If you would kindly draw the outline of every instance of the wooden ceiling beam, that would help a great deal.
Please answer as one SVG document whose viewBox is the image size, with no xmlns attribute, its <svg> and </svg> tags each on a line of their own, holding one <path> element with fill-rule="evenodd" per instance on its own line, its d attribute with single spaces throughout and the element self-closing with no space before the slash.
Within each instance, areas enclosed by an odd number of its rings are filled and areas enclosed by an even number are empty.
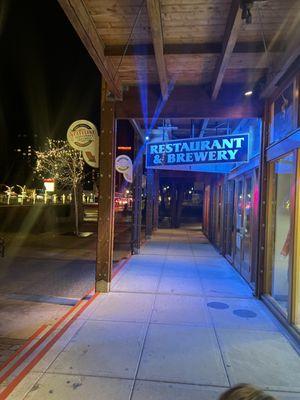
<svg viewBox="0 0 300 400">
<path fill-rule="evenodd" d="M 218 62 L 217 63 L 214 73 L 212 89 L 212 99 L 215 100 L 218 96 L 227 67 L 229 64 L 231 55 L 233 51 L 237 41 L 238 35 L 242 21 L 241 17 L 242 15 L 242 11 L 240 7 L 240 0 L 232 0 L 226 26 L 223 43 L 222 52 Z"/>
<path fill-rule="evenodd" d="M 161 99 L 158 85 L 149 85 L 147 95 L 148 113 L 148 117 L 151 122 L 153 117 L 158 118 L 182 118 L 186 119 L 223 118 L 227 119 L 261 117 L 263 108 L 263 102 L 258 100 L 255 96 L 248 97 L 244 96 L 241 85 L 224 83 L 222 90 L 216 101 L 212 100 L 205 87 L 198 86 L 194 85 L 190 86 L 175 86 L 173 90 L 169 95 L 168 101 L 160 107 Z M 140 100 L 139 87 L 133 86 L 123 94 L 123 102 L 116 102 L 116 118 L 125 119 L 144 119 L 143 106 Z M 159 115 L 156 114 L 158 109 L 160 110 Z"/>
<path fill-rule="evenodd" d="M 166 65 L 164 57 L 164 49 L 163 38 L 162 25 L 160 5 L 160 0 L 147 0 L 147 7 L 150 26 L 151 28 L 153 45 L 157 67 L 159 77 L 161 92 L 163 100 L 166 100 L 168 96 L 168 85 L 167 72 Z"/>
<path fill-rule="evenodd" d="M 83 0 L 58 0 L 58 1 L 74 28 L 99 70 L 109 89 L 117 99 L 122 99 L 122 91 L 118 76 L 116 75 L 114 66 L 112 64 L 105 56 L 104 48 L 104 44 L 99 36 L 96 28 Z"/>
<path fill-rule="evenodd" d="M 222 42 L 209 42 L 205 43 L 194 43 L 164 44 L 164 55 L 198 54 L 220 54 L 222 50 Z M 262 42 L 237 42 L 232 53 L 264 53 L 265 49 Z M 152 44 L 144 43 L 146 44 L 132 44 L 127 47 L 126 54 L 128 56 L 147 56 L 154 55 L 154 49 Z M 105 47 L 105 56 L 122 56 L 127 45 L 109 45 Z M 285 50 L 285 44 L 277 42 L 271 49 L 271 53 L 282 52 Z"/>
</svg>

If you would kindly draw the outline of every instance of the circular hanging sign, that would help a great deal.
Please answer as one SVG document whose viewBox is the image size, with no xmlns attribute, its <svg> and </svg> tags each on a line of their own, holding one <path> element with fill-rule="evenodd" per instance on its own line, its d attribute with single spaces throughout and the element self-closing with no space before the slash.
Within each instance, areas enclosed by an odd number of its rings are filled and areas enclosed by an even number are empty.
<svg viewBox="0 0 300 400">
<path fill-rule="evenodd" d="M 67 139 L 70 145 L 75 149 L 80 151 L 84 151 L 89 150 L 94 148 L 95 146 L 96 139 L 98 135 L 97 133 L 97 129 L 94 124 L 89 121 L 85 120 L 78 120 L 73 122 L 68 129 L 67 134 Z"/>
<path fill-rule="evenodd" d="M 132 162 L 130 158 L 126 155 L 121 155 L 116 158 L 116 170 L 121 173 L 125 173 L 129 171 L 132 166 Z"/>
<path fill-rule="evenodd" d="M 116 162 L 115 167 L 118 172 L 122 173 L 125 179 L 130 183 L 132 183 L 132 179 L 133 169 L 132 160 L 126 155 L 120 155 L 116 158 Z"/>
</svg>

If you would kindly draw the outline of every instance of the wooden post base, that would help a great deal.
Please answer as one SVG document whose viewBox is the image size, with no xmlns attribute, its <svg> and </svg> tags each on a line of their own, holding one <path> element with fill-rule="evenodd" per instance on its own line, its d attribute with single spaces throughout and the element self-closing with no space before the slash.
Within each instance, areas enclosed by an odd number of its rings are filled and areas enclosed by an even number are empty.
<svg viewBox="0 0 300 400">
<path fill-rule="evenodd" d="M 108 293 L 110 290 L 110 283 L 103 280 L 99 280 L 101 281 L 96 281 L 96 285 L 95 286 L 96 292 L 103 293 Z"/>
</svg>

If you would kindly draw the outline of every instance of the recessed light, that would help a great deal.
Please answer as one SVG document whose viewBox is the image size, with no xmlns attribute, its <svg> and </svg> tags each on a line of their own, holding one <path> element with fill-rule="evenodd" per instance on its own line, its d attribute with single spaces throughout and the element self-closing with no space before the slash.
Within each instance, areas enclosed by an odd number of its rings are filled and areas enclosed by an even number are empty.
<svg viewBox="0 0 300 400">
<path fill-rule="evenodd" d="M 247 91 L 243 94 L 246 96 L 251 96 L 253 93 L 253 91 L 251 90 Z"/>
<path fill-rule="evenodd" d="M 145 140 L 149 140 L 149 136 L 147 136 L 146 135 Z"/>
</svg>

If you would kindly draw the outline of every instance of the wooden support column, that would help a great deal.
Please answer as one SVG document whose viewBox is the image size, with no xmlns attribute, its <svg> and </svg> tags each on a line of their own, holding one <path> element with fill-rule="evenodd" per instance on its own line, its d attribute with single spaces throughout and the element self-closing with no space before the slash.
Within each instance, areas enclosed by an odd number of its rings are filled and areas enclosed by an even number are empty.
<svg viewBox="0 0 300 400">
<path fill-rule="evenodd" d="M 115 163 L 116 141 L 115 126 L 114 103 L 103 100 L 101 107 L 101 124 L 99 158 L 100 176 L 99 180 L 98 213 L 98 234 L 97 245 L 96 268 L 96 291 L 101 292 L 108 292 L 110 288 L 113 260 L 114 228 L 114 213 L 115 179 Z"/>
<path fill-rule="evenodd" d="M 224 257 L 226 254 L 226 244 L 228 237 L 227 231 L 228 229 L 228 211 L 229 207 L 228 206 L 229 186 L 228 179 L 228 175 L 225 175 L 224 179 L 223 188 L 223 192 L 222 213 L 222 220 L 223 222 L 221 232 L 221 237 L 220 252 Z"/>
<path fill-rule="evenodd" d="M 153 204 L 153 230 L 157 230 L 158 229 L 159 219 L 159 171 L 157 170 L 155 170 L 154 175 L 154 187 Z"/>
<path fill-rule="evenodd" d="M 142 210 L 142 186 L 143 164 L 143 156 L 140 152 L 141 143 L 140 138 L 137 132 L 135 132 L 134 149 L 135 147 L 135 156 L 133 176 L 133 210 L 132 233 L 132 254 L 138 254 L 140 249 L 141 243 L 141 232 Z"/>
<path fill-rule="evenodd" d="M 146 193 L 146 239 L 150 239 L 152 235 L 153 227 L 153 196 L 154 176 L 154 170 L 152 169 L 148 169 L 147 172 Z"/>
</svg>

